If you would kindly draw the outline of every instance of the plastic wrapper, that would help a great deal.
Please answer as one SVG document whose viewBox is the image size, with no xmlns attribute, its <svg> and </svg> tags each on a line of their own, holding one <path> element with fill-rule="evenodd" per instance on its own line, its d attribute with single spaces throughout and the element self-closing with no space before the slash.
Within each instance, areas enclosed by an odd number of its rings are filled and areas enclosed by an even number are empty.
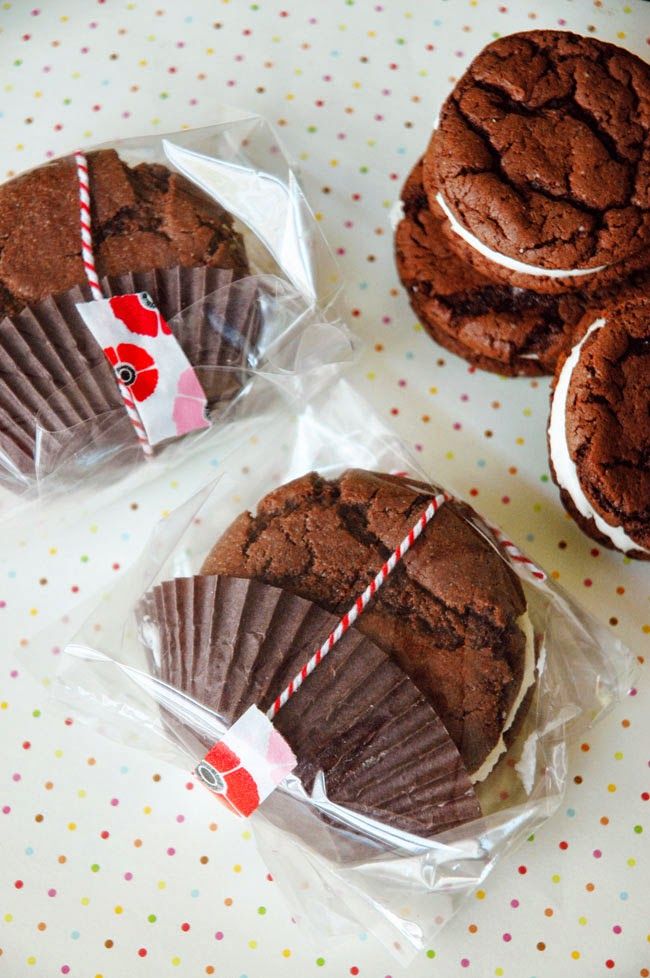
<svg viewBox="0 0 650 978">
<path fill-rule="evenodd" d="M 386 800 L 376 750 L 352 802 L 331 775 L 331 747 L 343 756 L 361 749 L 353 740 L 346 744 L 339 716 L 326 708 L 354 688 L 365 689 L 363 674 L 346 680 L 334 648 L 330 673 L 324 669 L 301 709 L 299 693 L 296 726 L 285 722 L 287 740 L 293 728 L 299 765 L 250 817 L 259 849 L 299 920 L 321 934 L 345 935 L 363 929 L 374 934 L 403 963 L 426 945 L 504 854 L 531 833 L 560 806 L 568 774 L 567 744 L 603 715 L 632 684 L 632 657 L 618 639 L 581 609 L 558 587 L 467 507 L 457 509 L 520 581 L 535 642 L 535 681 L 526 700 L 523 719 L 500 760 L 484 780 L 469 786 L 445 731 L 431 719 L 432 740 L 409 729 L 403 718 L 387 742 L 389 755 L 403 767 L 403 744 L 412 736 L 413 779 L 421 776 L 416 746 L 443 743 L 444 751 L 430 778 L 445 785 L 443 803 L 453 795 L 446 782 L 456 777 L 455 797 L 463 799 L 445 828 L 424 831 L 412 812 Z M 353 467 L 425 479 L 401 443 L 344 380 L 335 378 L 326 391 L 316 387 L 302 406 L 287 402 L 281 388 L 258 376 L 236 415 L 221 426 L 219 477 L 160 523 L 141 558 L 99 606 L 64 651 L 55 691 L 78 716 L 109 737 L 192 771 L 248 702 L 262 702 L 273 687 L 276 693 L 313 638 L 327 629 L 309 603 L 292 600 L 279 617 L 286 625 L 298 616 L 312 623 L 302 644 L 275 636 L 277 602 L 287 600 L 284 590 L 197 576 L 212 545 L 243 510 L 252 510 L 271 489 L 313 470 L 330 479 Z M 225 681 L 238 640 L 246 648 Z M 286 656 L 279 672 L 274 665 L 284 646 Z M 367 675 L 383 675 L 377 659 Z M 389 677 L 385 691 L 390 704 L 393 680 Z M 417 802 L 425 808 L 432 798 L 426 794 Z M 380 739 L 384 715 L 373 736 Z"/>
<path fill-rule="evenodd" d="M 125 140 L 91 152 L 113 150 L 133 174 L 143 164 L 151 175 L 161 163 L 186 189 L 166 196 L 160 218 L 170 223 L 176 259 L 152 250 L 155 267 L 143 269 L 138 247 L 147 247 L 152 236 L 135 229 L 104 254 L 107 243 L 97 238 L 98 259 L 121 272 L 101 279 L 104 296 L 148 291 L 167 320 L 205 392 L 209 417 L 215 424 L 226 407 L 241 393 L 252 371 L 271 369 L 274 352 L 282 343 L 298 345 L 300 331 L 324 314 L 315 311 L 330 304 L 341 286 L 335 262 L 301 190 L 298 175 L 270 126 L 258 116 L 222 109 L 219 124 L 203 129 Z M 91 300 L 88 284 L 81 281 L 63 294 L 47 295 L 12 312 L 0 325 L 0 513 L 15 509 L 17 502 L 72 488 L 81 474 L 106 479 L 106 460 L 113 461 L 112 479 L 128 465 L 144 462 L 109 363 L 76 309 L 76 303 Z M 208 241 L 209 265 L 202 264 L 186 243 L 176 226 L 196 218 L 191 212 L 192 194 L 198 194 L 196 208 L 218 206 L 234 219 L 232 231 L 226 231 L 226 244 L 235 234 L 234 254 L 214 250 Z M 129 183 L 109 159 L 97 170 L 95 182 L 105 196 Z M 76 236 L 77 206 L 74 202 L 74 161 L 63 161 L 73 199 L 66 204 L 71 249 Z M 172 465 L 176 458 L 166 441 L 155 450 Z M 44 269 L 51 270 L 56 256 L 44 254 Z M 182 444 L 193 441 L 203 433 L 182 436 Z M 90 197 L 93 204 L 94 163 L 90 174 Z M 208 234 L 200 221 L 195 234 Z M 153 192 L 147 183 L 144 197 Z"/>
</svg>

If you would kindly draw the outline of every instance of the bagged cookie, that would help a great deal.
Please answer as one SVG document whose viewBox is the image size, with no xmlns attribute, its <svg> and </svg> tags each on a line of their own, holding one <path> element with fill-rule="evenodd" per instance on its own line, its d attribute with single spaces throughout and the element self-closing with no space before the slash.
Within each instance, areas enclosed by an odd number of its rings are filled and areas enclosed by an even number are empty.
<svg viewBox="0 0 650 978">
<path fill-rule="evenodd" d="M 23 174 L 0 186 L 0 483 L 14 492 L 48 492 L 55 472 L 63 485 L 70 458 L 77 459 L 71 471 L 93 471 L 96 461 L 109 455 L 154 456 L 178 436 L 207 429 L 219 409 L 239 395 L 248 372 L 263 364 L 269 331 L 278 339 L 273 309 L 268 308 L 269 285 L 259 278 L 272 275 L 284 290 L 302 298 L 305 308 L 328 302 L 340 286 L 333 258 L 302 194 L 294 169 L 267 124 L 257 117 L 231 113 L 223 123 L 201 130 L 126 141 L 60 159 Z"/>
<path fill-rule="evenodd" d="M 65 649 L 56 690 L 76 716 L 110 736 L 192 771 L 220 803 L 250 820 L 263 857 L 300 921 L 334 934 L 370 930 L 403 962 L 428 943 L 499 858 L 555 812 L 568 776 L 567 746 L 630 687 L 632 658 L 619 641 L 573 603 L 544 572 L 474 510 L 420 473 L 404 447 L 342 379 L 295 407 L 276 388 L 223 426 L 218 479 L 162 522 L 138 564 L 105 599 Z"/>
</svg>

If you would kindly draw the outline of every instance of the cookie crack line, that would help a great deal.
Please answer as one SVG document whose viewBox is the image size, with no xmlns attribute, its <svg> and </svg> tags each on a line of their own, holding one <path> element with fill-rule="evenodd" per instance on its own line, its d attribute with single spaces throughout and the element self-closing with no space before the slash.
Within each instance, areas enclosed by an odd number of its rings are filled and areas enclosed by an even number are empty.
<svg viewBox="0 0 650 978">
<path fill-rule="evenodd" d="M 544 329 L 537 328 L 534 332 L 545 333 L 558 333 L 563 330 L 558 320 L 558 301 L 545 301 L 545 297 L 540 295 L 519 296 L 505 285 L 502 289 L 498 286 L 483 286 L 476 289 L 476 298 L 462 299 L 468 293 L 452 293 L 448 298 L 454 301 L 460 315 L 482 315 L 490 312 L 511 313 L 517 314 L 533 309 L 542 316 Z M 555 300 L 555 296 L 549 295 L 548 300 Z"/>
<path fill-rule="evenodd" d="M 618 468 L 628 468 L 635 471 L 639 469 L 646 471 L 650 471 L 650 447 L 639 453 L 639 460 L 632 460 L 628 458 L 616 457 L 600 462 L 599 466 L 601 470 L 606 471 Z M 650 512 L 650 506 L 646 509 L 641 512 Z"/>
<path fill-rule="evenodd" d="M 610 143 L 612 158 L 624 162 L 634 162 L 625 156 L 621 156 L 614 137 L 578 98 L 578 82 L 574 70 L 568 79 L 571 85 L 571 92 L 561 96 L 554 96 L 532 108 L 524 100 L 520 101 L 514 98 L 496 81 L 490 82 L 480 77 L 470 69 L 470 76 L 475 87 L 495 94 L 504 99 L 512 111 L 521 114 L 534 114 L 541 109 L 557 107 L 564 108 L 571 104 L 580 113 L 586 113 L 589 121 L 595 128 L 591 131 L 604 143 Z M 624 88 L 634 103 L 630 115 L 638 122 L 640 108 L 639 95 L 635 87 L 635 78 L 632 73 L 626 80 L 612 73 L 610 60 L 604 51 L 597 48 L 591 52 L 589 59 L 579 54 L 562 55 L 554 49 L 554 61 L 564 64 L 571 61 L 575 66 L 587 60 L 589 68 L 594 64 L 598 65 L 615 85 Z M 538 54 L 543 57 L 547 68 L 544 77 L 551 73 L 561 82 L 558 73 L 546 53 L 529 38 L 527 39 L 536 49 Z M 642 145 L 637 141 L 635 145 L 641 154 Z"/>
<path fill-rule="evenodd" d="M 601 48 L 597 47 L 591 53 L 591 60 L 600 66 L 612 82 L 619 84 L 624 84 L 621 78 L 612 71 L 611 63 L 611 59 Z M 635 85 L 636 78 L 631 71 L 628 77 L 629 84 L 624 85 L 628 93 L 632 98 L 634 102 L 634 115 L 638 119 L 641 114 L 641 99 Z M 557 54 L 557 60 L 561 63 L 572 60 L 577 56 L 573 55 L 565 55 Z"/>
<path fill-rule="evenodd" d="M 409 574 L 407 558 L 395 574 L 403 574 L 419 594 L 433 602 L 442 614 L 442 618 L 445 623 L 445 630 L 452 632 L 460 640 L 465 629 L 458 627 L 459 621 L 461 626 L 467 625 L 463 618 L 472 618 L 485 627 L 493 640 L 499 640 L 505 645 L 505 639 L 509 631 L 507 627 L 499 627 L 487 616 L 467 606 L 462 609 L 458 609 L 446 604 L 440 597 L 427 589 Z M 399 577 L 394 577 L 392 584 L 388 581 L 385 588 L 375 596 L 369 607 L 384 604 L 389 607 L 394 606 L 389 597 L 398 587 Z M 371 531 L 366 522 L 364 533 L 379 551 L 380 555 L 390 553 L 390 549 Z M 433 629 L 421 616 L 416 614 L 416 619 L 425 634 L 433 634 Z M 345 527 L 354 537 L 356 528 L 345 519 L 345 513 L 339 510 Z M 509 666 L 510 664 L 505 652 L 502 657 Z M 426 497 L 422 496 L 419 501 L 422 506 Z M 461 640 L 455 648 L 463 646 Z M 367 539 L 359 541 L 367 544 Z M 453 620 L 447 622 L 448 617 Z"/>
<path fill-rule="evenodd" d="M 469 117 L 456 101 L 457 111 L 469 129 L 482 140 L 492 157 L 494 169 L 507 187 L 517 196 L 522 205 L 526 205 L 526 198 L 532 193 L 536 193 L 550 203 L 563 203 L 590 218 L 594 221 L 593 233 L 597 234 L 604 229 L 604 212 L 584 204 L 564 195 L 553 195 L 538 185 L 531 189 L 518 187 L 503 167 L 498 151 L 492 142 L 490 133 L 477 122 Z M 533 252 L 550 243 L 554 243 L 557 239 L 553 238 L 550 242 L 543 242 L 525 250 Z M 486 215 L 482 215 L 485 220 L 489 220 L 497 226 L 507 240 L 508 236 L 498 222 Z M 576 231 L 571 236 L 561 239 L 563 243 L 571 243 L 576 238 Z M 589 258 L 593 257 L 595 247 L 594 243 Z"/>
<path fill-rule="evenodd" d="M 624 84 L 620 77 L 611 70 L 611 57 L 598 43 L 590 43 L 589 50 L 589 62 L 597 64 L 607 75 L 610 80 L 618 84 Z M 541 43 L 534 35 L 539 32 L 526 32 L 525 42 L 533 48 L 534 53 L 543 58 L 547 65 L 549 64 L 548 50 L 549 46 Z M 562 64 L 576 61 L 586 56 L 575 51 L 564 54 L 557 47 L 553 47 L 553 58 L 555 62 Z M 640 106 L 640 98 L 635 86 L 635 76 L 630 72 L 629 77 L 629 84 L 623 85 L 635 101 L 634 109 L 638 118 Z M 497 48 L 492 47 L 491 53 L 503 61 L 507 60 L 512 56 L 510 51 L 503 53 Z M 467 72 L 474 81 L 478 81 L 475 68 L 472 64 Z M 561 33 L 566 41 L 570 32 L 554 32 L 555 36 Z M 572 35 L 582 41 L 587 40 L 581 35 Z"/>
<path fill-rule="evenodd" d="M 644 357 L 650 355 L 650 335 L 646 337 L 639 337 L 629 336 L 627 343 L 627 347 L 620 357 L 613 361 L 614 366 L 618 367 L 630 357 Z"/>
<path fill-rule="evenodd" d="M 591 480 L 584 484 L 590 496 L 595 500 L 603 515 L 609 516 L 618 521 L 615 525 L 623 525 L 623 528 L 628 535 L 632 533 L 639 533 L 643 531 L 643 524 L 639 529 L 630 528 L 629 523 L 646 523 L 650 517 L 650 508 L 639 510 L 624 510 L 617 507 L 609 500 L 600 487 Z"/>
<path fill-rule="evenodd" d="M 249 518 L 249 526 L 247 527 L 246 538 L 243 545 L 243 554 L 246 561 L 249 559 L 252 546 L 254 545 L 268 526 L 268 522 L 261 516 L 256 517 L 256 522 L 251 518 L 251 514 L 248 514 Z"/>
<path fill-rule="evenodd" d="M 475 88 L 486 93 L 495 95 L 502 103 L 498 108 L 510 114 L 528 118 L 535 118 L 545 112 L 561 111 L 564 118 L 568 117 L 585 125 L 591 133 L 605 148 L 612 159 L 619 163 L 636 168 L 642 153 L 643 140 L 634 145 L 638 151 L 636 160 L 620 154 L 615 138 L 606 129 L 602 128 L 602 124 L 587 107 L 580 103 L 577 97 L 577 81 L 572 79 L 572 91 L 566 95 L 554 97 L 534 108 L 516 100 L 496 83 L 474 78 L 473 84 Z"/>
</svg>

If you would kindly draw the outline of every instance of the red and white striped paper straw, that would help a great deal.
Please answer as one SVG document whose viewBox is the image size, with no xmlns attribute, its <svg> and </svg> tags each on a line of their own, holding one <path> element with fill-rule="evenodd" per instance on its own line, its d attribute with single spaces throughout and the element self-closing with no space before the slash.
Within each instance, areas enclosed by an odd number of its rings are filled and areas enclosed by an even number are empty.
<svg viewBox="0 0 650 978">
<path fill-rule="evenodd" d="M 483 517 L 483 521 L 488 527 L 496 539 L 500 547 L 504 549 L 512 561 L 523 566 L 534 579 L 543 581 L 547 579 L 547 574 L 539 567 L 510 540 L 506 536 L 497 526 L 493 524 Z"/>
<path fill-rule="evenodd" d="M 105 299 L 101 289 L 96 269 L 93 248 L 91 223 L 89 173 L 85 155 L 79 151 L 75 153 L 79 190 L 81 239 L 82 243 L 82 258 L 86 275 L 91 291 L 94 300 L 99 300 Z"/>
<path fill-rule="evenodd" d="M 267 712 L 267 717 L 272 721 L 280 710 L 353 624 L 402 558 L 418 538 L 426 526 L 445 502 L 452 498 L 444 491 L 434 497 L 416 523 L 385 563 L 363 593 L 344 616 L 322 645 L 277 698 Z"/>
<path fill-rule="evenodd" d="M 491 531 L 500 547 L 504 549 L 513 562 L 523 565 L 531 576 L 535 579 L 543 581 L 547 579 L 547 574 L 537 565 L 510 540 L 505 535 L 498 526 L 492 523 L 486 517 L 481 517 L 482 521 Z M 408 472 L 397 470 L 393 470 L 391 474 L 397 476 L 404 477 L 408 476 Z"/>
<path fill-rule="evenodd" d="M 86 156 L 82 152 L 76 151 L 75 158 L 78 179 L 80 212 L 80 227 L 82 246 L 82 260 L 93 299 L 100 300 L 105 299 L 101 289 L 96 267 L 93 247 L 90 202 L 89 173 Z M 116 373 L 115 378 L 118 385 L 124 406 L 145 456 L 149 457 L 153 455 L 153 450 L 139 416 L 135 403 L 131 397 L 127 388 Z"/>
</svg>

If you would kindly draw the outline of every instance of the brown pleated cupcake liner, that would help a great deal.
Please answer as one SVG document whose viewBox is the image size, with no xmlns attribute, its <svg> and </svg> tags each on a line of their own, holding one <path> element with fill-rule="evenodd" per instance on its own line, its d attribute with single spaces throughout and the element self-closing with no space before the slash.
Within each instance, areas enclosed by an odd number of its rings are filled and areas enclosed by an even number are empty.
<svg viewBox="0 0 650 978">
<path fill-rule="evenodd" d="M 15 489 L 16 485 L 21 483 L 22 473 L 30 458 L 29 452 L 11 440 L 7 440 L 6 442 L 0 445 L 0 485 L 10 489 Z"/>
<path fill-rule="evenodd" d="M 82 284 L 59 296 L 51 296 L 0 323 L 0 465 L 4 455 L 9 462 L 7 469 L 15 467 L 24 479 L 34 478 L 37 430 L 55 433 L 59 442 L 65 431 L 124 407 L 114 376 L 102 350 L 76 310 L 76 304 L 92 300 L 88 286 Z M 260 327 L 260 316 L 255 279 L 235 282 L 231 269 L 178 267 L 104 278 L 101 284 L 105 296 L 148 291 L 174 333 L 203 386 L 210 406 L 232 399 L 241 390 L 243 375 L 237 368 L 244 370 L 252 365 Z M 4 472 L 2 481 L 11 483 L 11 474 Z"/>
<path fill-rule="evenodd" d="M 274 722 L 299 758 L 297 773 L 309 791 L 319 770 L 324 772 L 328 799 L 397 828 L 427 837 L 480 816 L 481 810 L 464 764 L 442 721 L 406 674 L 380 649 L 352 628 L 282 709 Z M 153 671 L 164 681 L 233 722 L 253 703 L 265 711 L 327 636 L 338 620 L 317 606 L 290 593 L 255 581 L 217 576 L 173 579 L 154 588 L 145 599 L 142 612 L 154 625 Z"/>
<path fill-rule="evenodd" d="M 198 365 L 197 375 L 211 405 L 231 400 L 241 387 L 242 377 L 235 369 L 255 366 L 255 351 L 261 325 L 257 283 L 255 278 L 235 281 L 230 289 L 207 290 L 207 301 L 198 303 L 203 297 L 185 296 L 190 302 L 169 322 L 191 363 Z M 228 371 L 214 371 L 214 366 L 234 368 Z"/>
</svg>

